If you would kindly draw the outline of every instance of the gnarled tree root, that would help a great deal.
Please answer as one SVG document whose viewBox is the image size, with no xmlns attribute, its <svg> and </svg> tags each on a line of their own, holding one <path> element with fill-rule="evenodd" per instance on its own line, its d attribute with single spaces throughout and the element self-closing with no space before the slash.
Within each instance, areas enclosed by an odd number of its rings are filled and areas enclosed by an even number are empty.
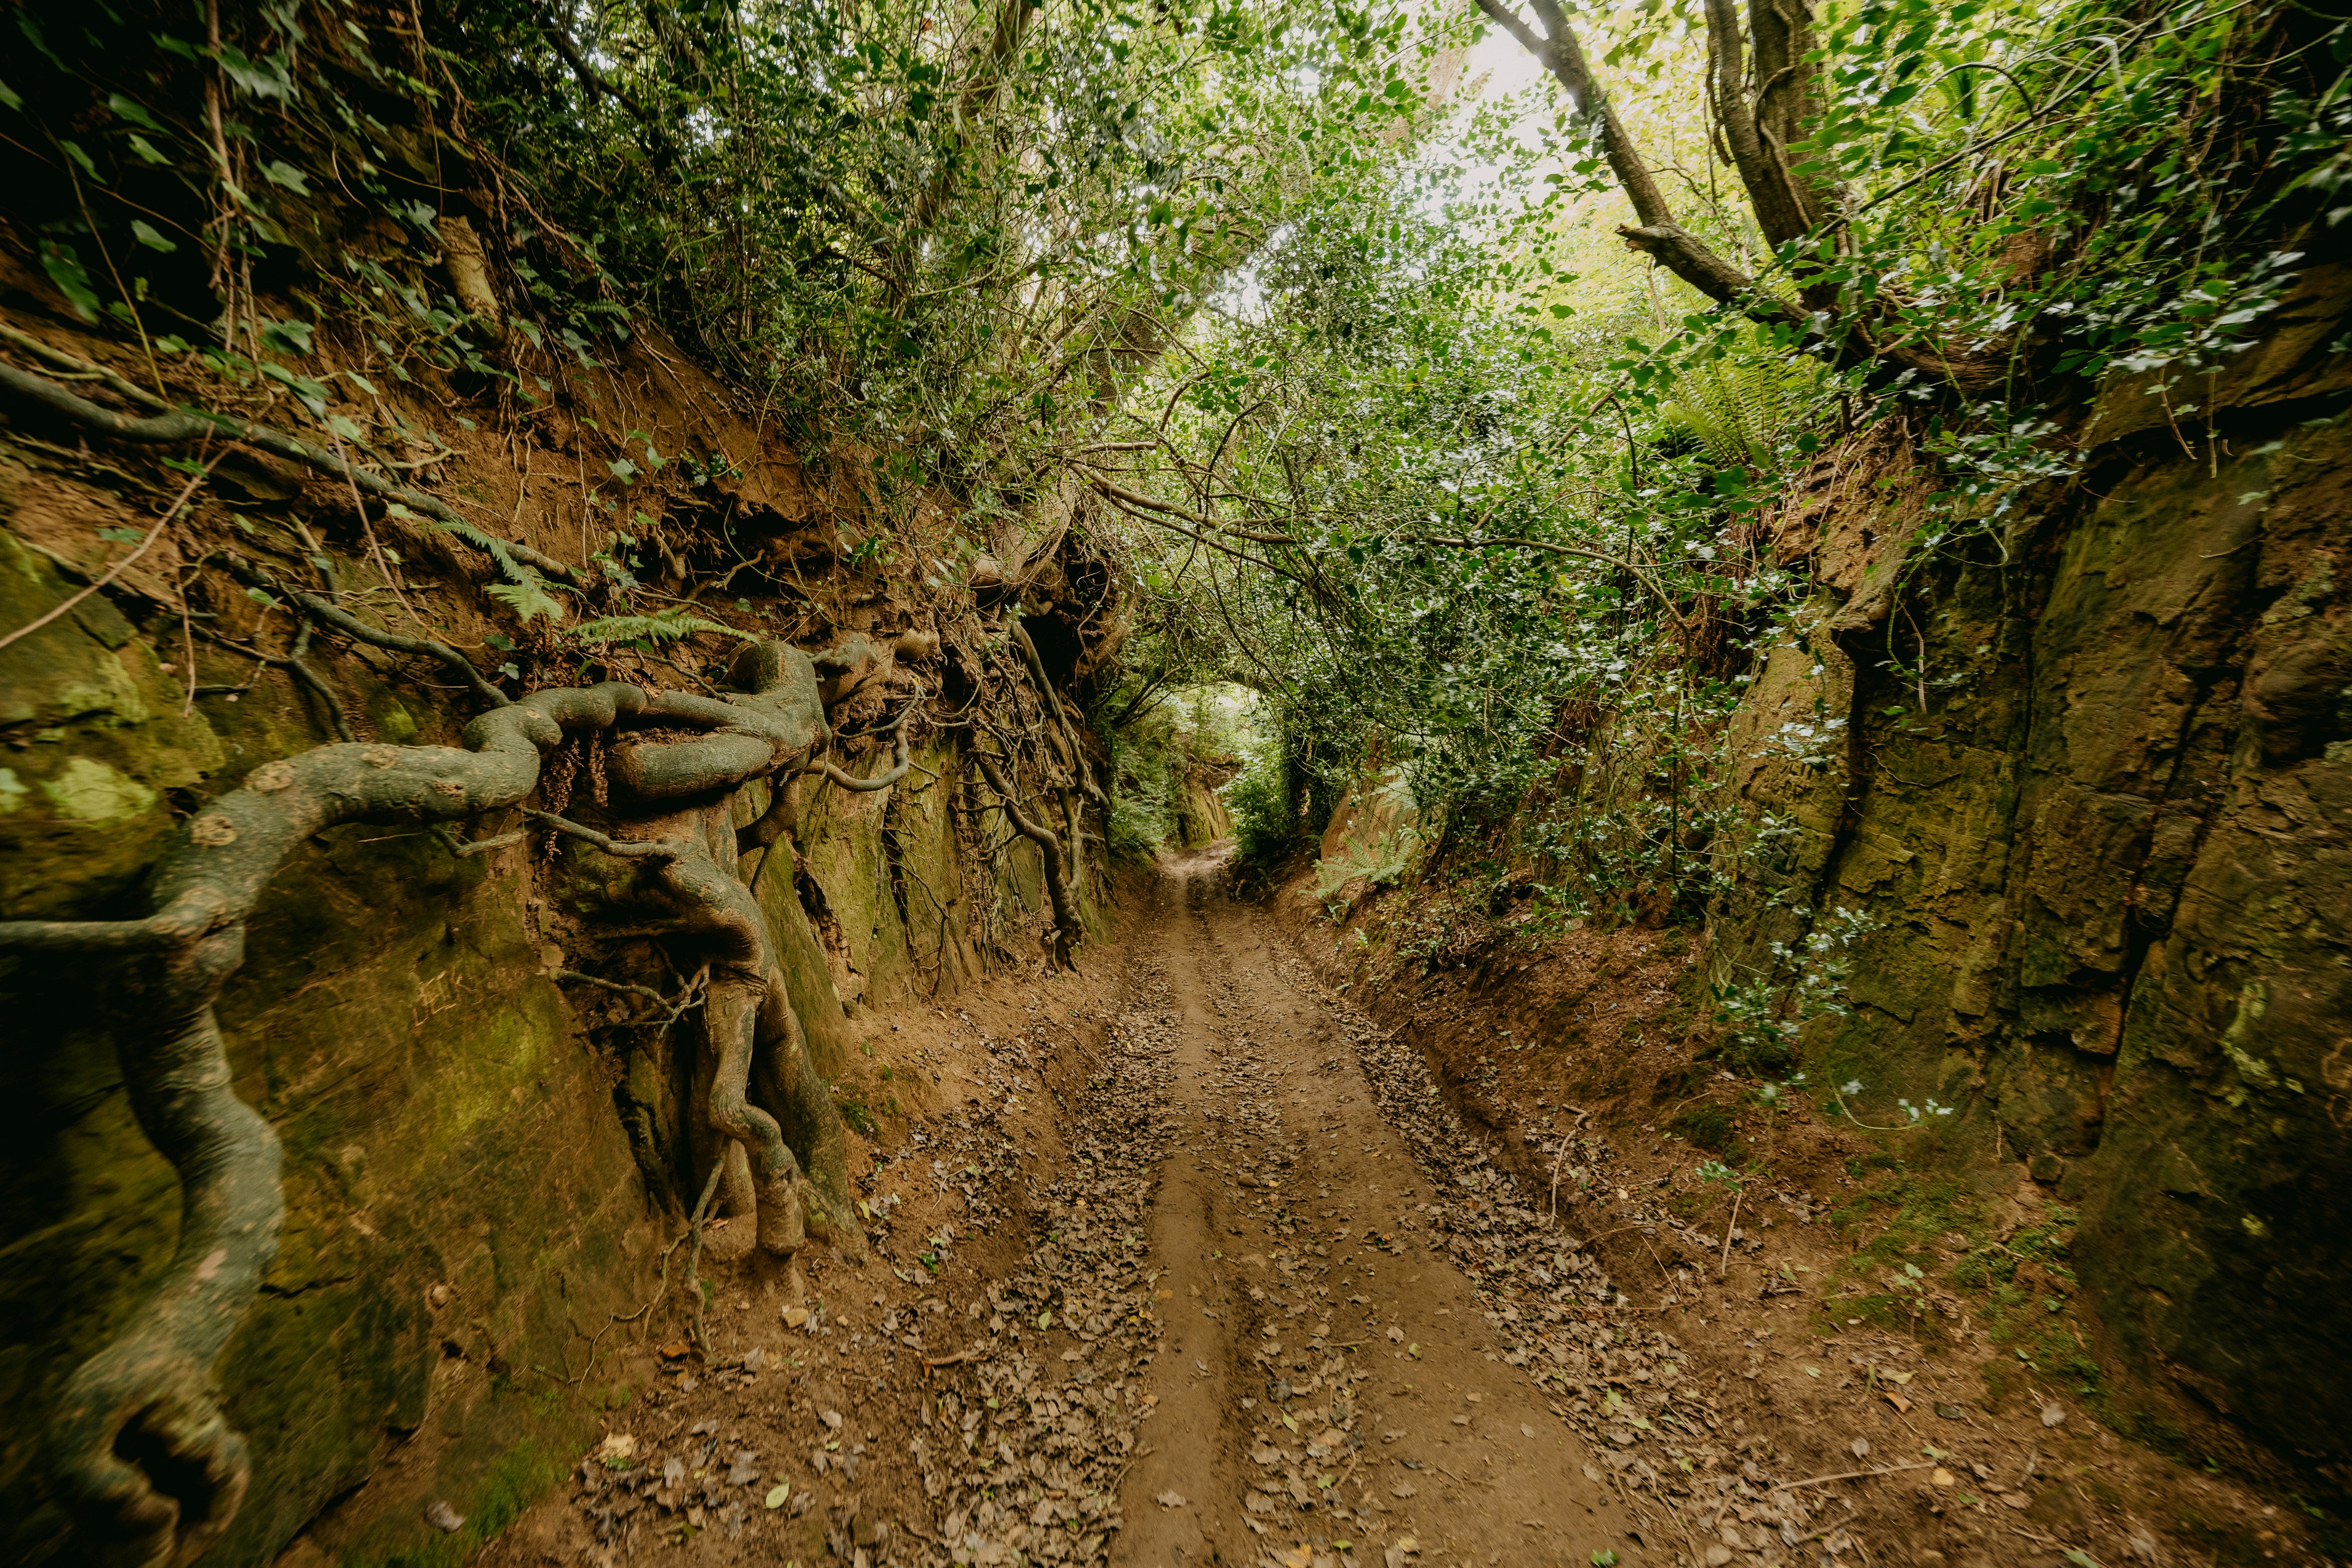
<svg viewBox="0 0 2352 1568">
<path fill-rule="evenodd" d="M 1043 862 L 1045 888 L 1055 921 L 1052 959 L 1056 966 L 1075 968 L 1073 952 L 1085 935 L 1066 871 L 1064 854 L 1059 838 L 1049 824 L 1028 818 L 1021 810 L 1013 787 L 998 763 L 984 751 L 974 750 L 974 758 L 1014 830 L 1038 845 Z"/>
<path fill-rule="evenodd" d="M 755 902 L 714 852 L 733 848 L 722 798 L 751 776 L 805 763 L 827 735 L 809 660 L 796 650 L 768 643 L 747 651 L 735 674 L 748 694 L 734 703 L 654 693 L 619 683 L 540 692 L 480 715 L 465 730 L 465 749 L 336 743 L 261 766 L 183 826 L 155 873 L 152 915 L 132 921 L 0 921 L 0 951 L 101 951 L 127 956 L 131 974 L 110 996 L 125 1079 L 138 1122 L 182 1179 L 181 1238 L 165 1281 L 131 1327 L 74 1372 L 50 1425 L 48 1448 L 56 1490 L 75 1518 L 87 1560 L 111 1568 L 166 1568 L 195 1558 L 228 1528 L 251 1477 L 245 1442 L 226 1423 L 210 1384 L 211 1370 L 273 1261 L 284 1213 L 278 1141 L 264 1118 L 236 1098 L 213 1003 L 243 958 L 245 922 L 285 857 L 303 840 L 342 822 L 447 824 L 520 803 L 537 785 L 542 756 L 573 730 L 608 731 L 623 716 L 643 716 L 713 731 L 696 740 L 634 748 L 628 780 L 646 798 L 717 800 L 711 841 L 633 845 L 674 904 L 715 944 L 709 1012 L 721 1048 L 713 1119 L 753 1154 L 762 1192 L 762 1240 L 790 1251 L 803 1229 L 864 1241 L 847 1215 L 838 1122 L 787 1005 Z M 753 1058 L 772 1041 L 792 1119 L 828 1193 L 807 1180 L 774 1119 L 745 1097 Z"/>
<path fill-rule="evenodd" d="M 139 1124 L 181 1175 L 183 1211 L 180 1242 L 165 1281 L 131 1328 L 74 1372 L 50 1430 L 52 1476 L 96 1563 L 158 1566 L 191 1560 L 227 1528 L 250 1475 L 242 1439 L 226 1426 L 209 1388 L 209 1372 L 274 1259 L 283 1212 L 277 1139 L 263 1118 L 236 1098 L 212 1004 L 243 958 L 245 920 L 286 855 L 305 838 L 341 822 L 436 822 L 517 803 L 536 785 L 541 754 L 574 727 L 604 728 L 644 701 L 636 687 L 615 685 L 543 692 L 476 719 L 465 734 L 468 749 L 335 744 L 254 768 L 241 788 L 216 800 L 184 826 L 154 879 L 155 915 L 136 922 L 0 922 L 0 950 L 95 950 L 133 954 L 130 982 L 110 996 L 126 1082 Z"/>
</svg>

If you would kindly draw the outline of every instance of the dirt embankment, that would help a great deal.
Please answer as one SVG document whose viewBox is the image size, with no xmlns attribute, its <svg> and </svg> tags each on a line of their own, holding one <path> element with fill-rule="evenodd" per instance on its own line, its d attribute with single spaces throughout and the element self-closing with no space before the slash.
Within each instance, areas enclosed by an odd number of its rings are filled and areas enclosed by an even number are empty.
<svg viewBox="0 0 2352 1568">
<path fill-rule="evenodd" d="M 1690 932 L 1638 929 L 1549 931 L 1465 907 L 1430 888 L 1360 899 L 1335 925 L 1312 894 L 1311 871 L 1274 893 L 1271 905 L 1320 976 L 1410 1045 L 1527 1187 L 1556 1201 L 1643 1312 L 1683 1344 L 1735 1431 L 1765 1446 L 1781 1477 L 1820 1477 L 1873 1562 L 1929 1564 L 2321 1562 L 2334 1555 L 2328 1523 L 2276 1472 L 2222 1474 L 2200 1455 L 2162 1453 L 2115 1432 L 2074 1281 L 2074 1212 L 2011 1150 L 1954 1150 L 1943 1117 L 1865 1126 L 1830 1085 L 1736 1079 L 1710 1057 L 1707 994 Z"/>
</svg>

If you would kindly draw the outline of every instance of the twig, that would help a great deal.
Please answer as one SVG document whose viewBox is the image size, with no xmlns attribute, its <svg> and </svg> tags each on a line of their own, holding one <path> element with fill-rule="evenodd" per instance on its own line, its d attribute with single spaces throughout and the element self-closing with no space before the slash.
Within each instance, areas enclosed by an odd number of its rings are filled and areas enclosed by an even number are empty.
<svg viewBox="0 0 2352 1568">
<path fill-rule="evenodd" d="M 1817 1477 L 1799 1481 L 1777 1483 L 1773 1490 L 1790 1490 L 1837 1481 L 1874 1477 L 1932 1468 L 1932 1461 L 1923 1461 L 1916 1463 Z"/>
<path fill-rule="evenodd" d="M 299 622 L 294 640 L 287 655 L 276 661 L 289 671 L 296 680 L 314 693 L 327 709 L 333 728 L 339 738 L 345 742 L 354 742 L 357 738 L 340 697 L 318 673 L 310 668 L 303 658 L 309 650 L 312 623 L 306 618 Z"/>
<path fill-rule="evenodd" d="M 621 841 L 551 812 L 526 808 L 524 815 L 544 822 L 557 832 L 581 839 L 616 857 L 674 860 L 687 852 L 688 845 L 667 841 Z"/>
<path fill-rule="evenodd" d="M 340 434 L 333 437 L 333 452 L 340 461 L 365 541 L 386 584 L 419 630 L 429 633 L 431 630 L 407 599 L 385 558 L 369 518 L 350 459 Z"/>
<path fill-rule="evenodd" d="M 1735 1201 L 1729 1220 L 1727 1225 L 1722 1255 L 1718 1273 L 1718 1281 L 1727 1277 L 1727 1260 L 1741 1202 L 1744 1198 L 1744 1186 L 1735 1186 Z"/>
<path fill-rule="evenodd" d="M 665 1029 L 700 1002 L 709 968 L 707 964 L 687 983 L 676 998 L 666 998 L 654 988 L 637 984 L 614 981 L 572 969 L 558 969 L 552 972 L 552 978 L 589 984 L 621 993 L 640 996 L 649 999 L 664 1011 L 658 1018 L 651 1016 L 626 1020 L 632 1026 L 659 1025 Z M 508 837 L 521 838 L 520 832 Z"/>
<path fill-rule="evenodd" d="M 690 1244 L 687 1270 L 687 1281 L 694 1301 L 692 1326 L 696 1341 L 707 1364 L 713 1359 L 704 1325 L 705 1303 L 698 1271 L 706 1214 L 725 1167 L 728 1145 L 723 1145 L 689 1220 Z"/>
<path fill-rule="evenodd" d="M 360 488 L 423 514 L 445 525 L 505 568 L 509 560 L 522 562 L 548 577 L 576 585 L 583 580 L 583 570 L 521 543 L 487 534 L 437 497 L 339 461 L 335 454 L 275 428 L 211 410 L 175 410 L 93 362 L 76 361 L 81 367 L 101 372 L 111 390 L 158 413 L 145 419 L 131 418 L 79 396 L 45 378 L 0 362 L 0 388 L 86 427 L 118 439 L 151 444 L 180 444 L 229 436 L 331 476 L 342 475 Z M 43 356 L 57 360 L 60 352 L 40 346 Z"/>
<path fill-rule="evenodd" d="M 518 830 L 485 840 L 470 841 L 464 839 L 453 829 L 445 824 L 436 829 L 434 835 L 457 858 L 467 858 L 507 847 L 524 841 L 529 836 L 525 831 Z"/>
<path fill-rule="evenodd" d="M 481 674 L 467 658 L 450 646 L 432 639 L 411 637 L 375 629 L 323 598 L 279 585 L 241 563 L 233 563 L 232 569 L 242 581 L 279 593 L 296 604 L 305 616 L 365 643 L 393 651 L 434 658 L 463 677 L 475 694 L 493 707 L 508 706 L 511 700 Z"/>
<path fill-rule="evenodd" d="M 196 490 L 209 476 L 213 469 L 226 454 L 226 447 L 185 484 L 170 507 L 131 552 L 79 591 L 21 628 L 0 638 L 0 648 L 4 648 L 57 621 L 114 580 L 121 572 L 141 559 L 163 533 Z"/>
</svg>

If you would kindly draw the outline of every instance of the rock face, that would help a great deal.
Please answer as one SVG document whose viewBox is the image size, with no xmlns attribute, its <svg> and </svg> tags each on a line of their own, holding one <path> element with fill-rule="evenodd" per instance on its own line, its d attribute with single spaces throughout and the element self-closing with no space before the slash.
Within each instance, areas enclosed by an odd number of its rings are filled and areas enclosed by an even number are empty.
<svg viewBox="0 0 2352 1568">
<path fill-rule="evenodd" d="M 2007 529 L 1916 559 L 1906 510 L 1861 485 L 1824 494 L 1780 538 L 1785 555 L 1808 557 L 1819 591 L 1797 633 L 1771 651 L 1734 727 L 1735 787 L 1753 823 L 1777 818 L 1764 867 L 1721 911 L 1717 964 L 1755 963 L 1839 907 L 1864 911 L 1877 927 L 1854 946 L 1851 1016 L 1816 1055 L 1833 1081 L 1863 1079 L 1869 1105 L 1930 1095 L 1961 1108 L 1930 1140 L 1948 1162 L 2023 1161 L 2081 1212 L 2074 1260 L 2108 1337 L 2106 1360 L 2137 1375 L 2114 1402 L 2155 1429 L 2228 1416 L 2265 1443 L 2327 1467 L 2352 1455 L 2334 1410 L 2352 1390 L 2341 1241 L 2352 1213 L 2352 367 L 2329 351 L 2352 305 L 2352 278 L 2328 267 L 2309 275 L 2265 345 L 2217 376 L 2157 396 L 2146 382 L 2110 386 L 2086 423 L 2080 478 L 2027 493 Z M 1891 584 L 1908 573 L 1907 610 L 1888 615 Z"/>
<path fill-rule="evenodd" d="M 576 1457 L 604 1406 L 631 1397 L 635 1354 L 591 1357 L 590 1341 L 652 1294 L 656 1258 L 688 1206 L 691 1020 L 665 1038 L 614 1027 L 635 1005 L 557 982 L 559 915 L 593 891 L 562 858 L 518 873 L 514 854 L 458 860 L 423 831 L 359 826 L 324 832 L 271 883 L 219 1010 L 238 1092 L 283 1140 L 287 1221 L 276 1261 L 218 1367 L 227 1417 L 251 1446 L 254 1481 L 212 1564 L 268 1563 L 299 1531 L 325 1553 L 383 1561 L 438 1537 L 426 1509 L 438 1500 L 469 1545 L 495 1532 Z M 0 1494 L 21 1503 L 0 1521 L 0 1560 L 28 1564 L 78 1561 L 62 1513 L 43 1500 L 42 1420 L 69 1374 L 138 1311 L 170 1255 L 179 1223 L 179 1182 L 134 1123 L 100 1008 L 105 959 L 0 957 L 0 1400 L 15 1416 L 0 1433 Z M 266 762 L 328 739 L 320 718 L 278 678 L 189 698 L 184 672 L 165 667 L 178 625 L 137 629 L 99 594 L 0 655 L 0 909 L 11 916 L 94 918 L 135 912 L 141 882 L 184 811 Z M 994 887 L 969 849 L 977 827 L 955 804 L 962 764 L 951 744 L 922 751 L 923 771 L 886 792 L 820 792 L 802 824 L 802 866 L 761 878 L 757 891 L 818 1061 L 853 1126 L 903 1113 L 862 1052 L 859 998 L 954 986 L 982 972 L 984 945 L 1034 960 L 1037 942 L 998 905 L 1043 907 L 1034 854 L 1011 854 Z M 430 691 L 348 657 L 335 667 L 354 720 L 370 738 L 451 743 L 467 716 L 425 706 Z M 47 558 L 0 529 L 0 629 L 26 625 L 75 591 Z M 868 744 L 844 757 L 862 775 L 882 766 Z M 763 786 L 737 801 L 746 820 L 766 805 Z M 333 1506 L 364 1483 L 366 1507 Z"/>
</svg>

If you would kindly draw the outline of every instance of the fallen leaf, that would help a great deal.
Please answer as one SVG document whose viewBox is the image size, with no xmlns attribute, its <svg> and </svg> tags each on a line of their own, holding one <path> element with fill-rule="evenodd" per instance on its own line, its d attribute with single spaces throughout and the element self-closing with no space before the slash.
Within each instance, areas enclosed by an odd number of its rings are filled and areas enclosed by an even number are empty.
<svg viewBox="0 0 2352 1568">
<path fill-rule="evenodd" d="M 766 1493 L 764 1500 L 764 1507 L 772 1511 L 782 1507 L 788 1500 L 791 1494 L 790 1482 L 780 1481 Z"/>
<path fill-rule="evenodd" d="M 2044 1405 L 2041 1412 L 2042 1424 L 2045 1427 L 2054 1427 L 2062 1424 L 2066 1418 L 2067 1413 L 2063 1407 L 2054 1403 Z"/>
<path fill-rule="evenodd" d="M 1164 1509 L 1175 1509 L 1186 1506 L 1186 1499 L 1173 1490 L 1167 1490 L 1158 1494 L 1157 1500 Z"/>
<path fill-rule="evenodd" d="M 1933 1470 L 1930 1478 L 1933 1484 L 1938 1487 L 1950 1487 L 1956 1484 L 1956 1479 L 1949 1470 L 1938 1466 Z"/>
<path fill-rule="evenodd" d="M 1401 1343 L 1404 1341 L 1405 1335 L 1401 1327 L 1393 1325 L 1387 1330 L 1387 1338 L 1392 1342 Z"/>
<path fill-rule="evenodd" d="M 464 1517 L 457 1513 L 446 1500 L 435 1500 L 425 1508 L 424 1516 L 425 1521 L 445 1533 L 453 1533 L 464 1527 Z"/>
</svg>

